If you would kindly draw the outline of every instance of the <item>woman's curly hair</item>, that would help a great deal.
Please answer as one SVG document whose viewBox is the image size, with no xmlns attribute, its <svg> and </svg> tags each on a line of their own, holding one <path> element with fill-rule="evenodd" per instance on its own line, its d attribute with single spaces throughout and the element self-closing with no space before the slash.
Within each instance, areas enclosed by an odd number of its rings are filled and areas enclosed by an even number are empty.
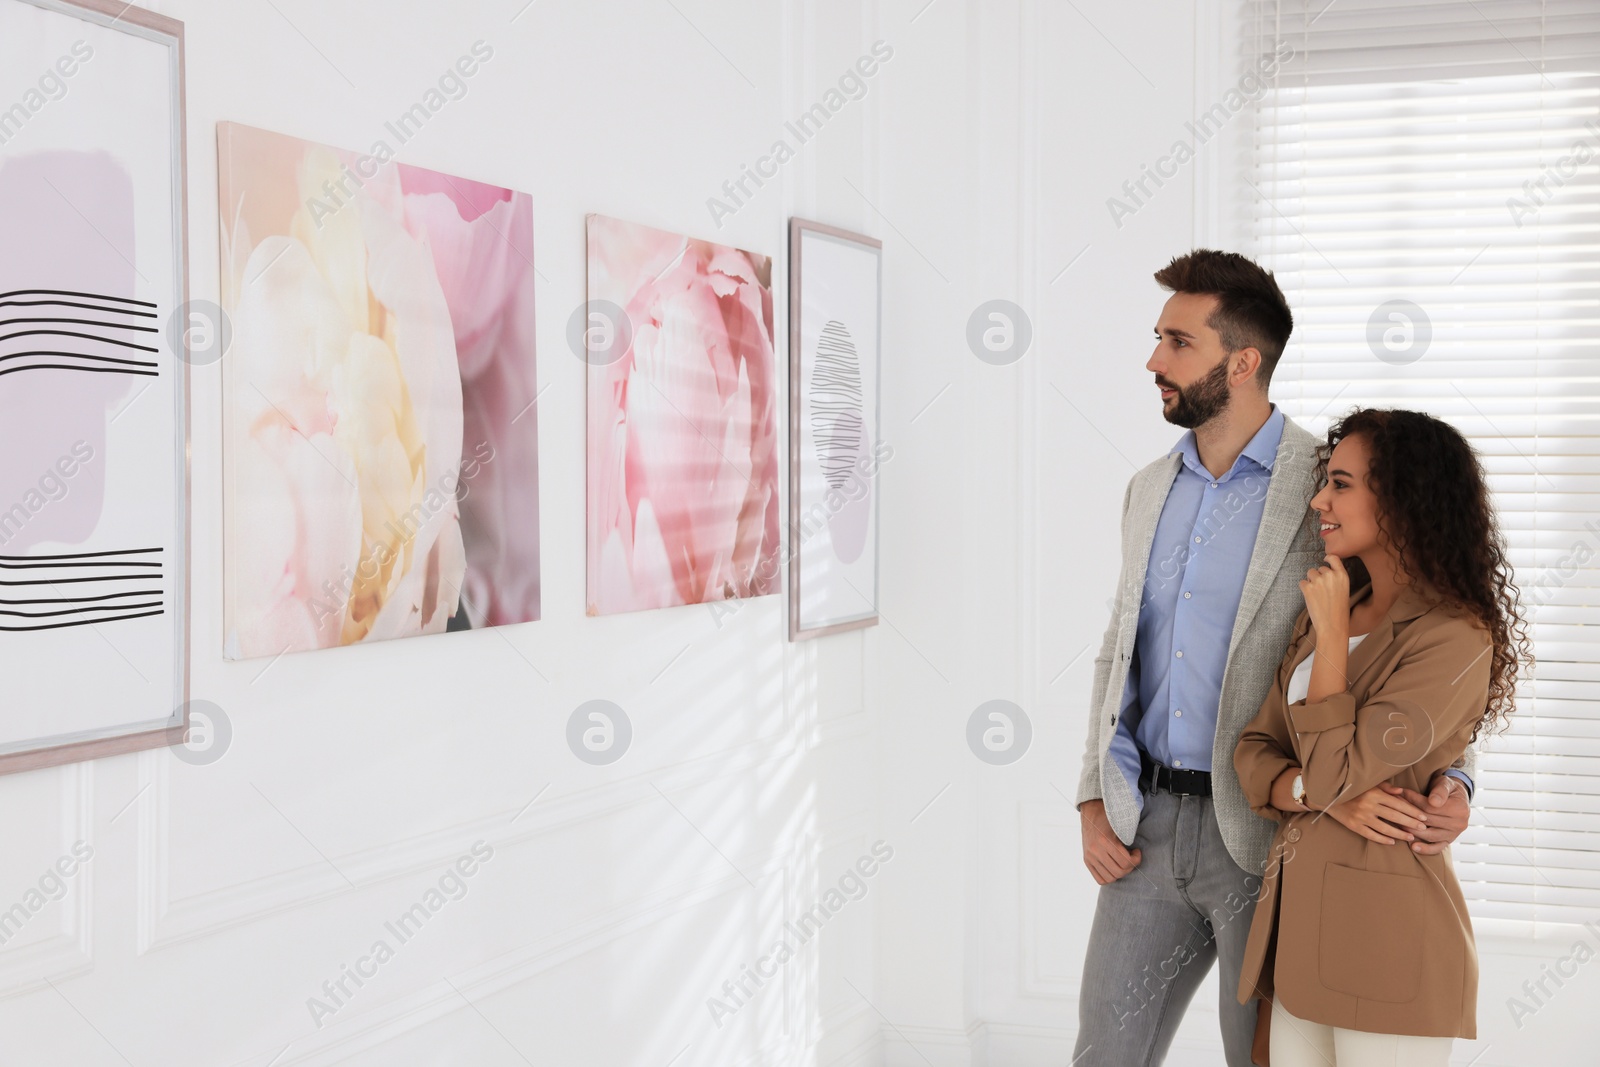
<svg viewBox="0 0 1600 1067">
<path fill-rule="evenodd" d="M 1515 683 L 1520 664 L 1532 662 L 1526 628 L 1503 539 L 1490 498 L 1486 477 L 1475 450 L 1457 429 L 1429 415 L 1411 410 L 1356 408 L 1329 428 L 1326 446 L 1320 447 L 1317 485 L 1323 485 L 1333 448 L 1344 437 L 1360 435 L 1370 452 L 1368 479 L 1377 499 L 1379 527 L 1396 550 L 1409 576 L 1421 579 L 1467 610 L 1488 630 L 1493 644 L 1487 707 L 1472 736 L 1503 729 L 1512 710 Z"/>
</svg>

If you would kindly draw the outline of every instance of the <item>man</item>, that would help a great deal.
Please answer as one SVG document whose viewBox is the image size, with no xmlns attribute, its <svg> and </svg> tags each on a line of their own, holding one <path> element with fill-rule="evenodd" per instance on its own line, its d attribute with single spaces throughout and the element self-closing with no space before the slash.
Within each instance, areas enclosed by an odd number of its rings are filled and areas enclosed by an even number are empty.
<svg viewBox="0 0 1600 1067">
<path fill-rule="evenodd" d="M 1221 961 L 1219 1013 L 1229 1067 L 1249 1066 L 1258 1007 L 1235 1002 L 1241 960 L 1275 825 L 1249 811 L 1231 761 L 1240 733 L 1265 698 L 1303 603 L 1299 583 L 1325 556 L 1308 502 L 1315 491 L 1316 439 L 1287 418 L 1267 399 L 1271 376 L 1292 331 L 1292 314 L 1272 275 L 1241 255 L 1198 249 L 1175 259 L 1154 277 L 1171 294 L 1156 324 L 1157 347 L 1148 362 L 1168 421 L 1189 430 L 1169 454 L 1134 475 L 1125 494 L 1122 519 L 1122 565 L 1112 618 L 1095 664 L 1090 726 L 1078 796 L 1085 862 L 1100 888 L 1082 982 L 1075 1067 L 1147 1067 L 1163 1061 L 1190 999 L 1216 959 Z M 1471 763 L 1434 779 L 1428 797 L 1383 786 L 1335 804 L 1326 814 L 1375 842 L 1440 852 L 1466 827 Z"/>
</svg>

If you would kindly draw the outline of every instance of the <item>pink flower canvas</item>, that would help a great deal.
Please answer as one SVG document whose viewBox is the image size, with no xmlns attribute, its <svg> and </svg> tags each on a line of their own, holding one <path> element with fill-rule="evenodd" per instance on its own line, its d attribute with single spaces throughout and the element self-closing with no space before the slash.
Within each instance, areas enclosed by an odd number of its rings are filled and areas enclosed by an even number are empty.
<svg viewBox="0 0 1600 1067">
<path fill-rule="evenodd" d="M 595 615 L 764 595 L 779 592 L 779 498 L 771 258 L 598 215 L 588 219 L 588 388 L 587 611 Z"/>
<path fill-rule="evenodd" d="M 218 126 L 223 298 L 233 340 L 223 359 L 227 398 L 225 437 L 225 643 L 228 656 L 239 658 L 534 620 L 540 617 L 540 590 L 532 204 L 528 194 L 227 122 Z"/>
</svg>

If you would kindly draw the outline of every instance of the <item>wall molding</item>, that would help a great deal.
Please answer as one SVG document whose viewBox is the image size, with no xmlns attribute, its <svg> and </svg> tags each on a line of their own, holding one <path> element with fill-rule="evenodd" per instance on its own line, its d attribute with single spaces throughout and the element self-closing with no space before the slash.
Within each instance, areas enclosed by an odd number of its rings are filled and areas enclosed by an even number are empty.
<svg viewBox="0 0 1600 1067">
<path fill-rule="evenodd" d="M 511 847 L 640 806 L 661 804 L 656 786 L 669 793 L 692 790 L 729 777 L 754 772 L 766 765 L 803 757 L 812 747 L 813 737 L 840 733 L 840 726 L 802 733 L 791 725 L 780 744 L 768 753 L 759 750 L 771 740 L 765 739 L 538 803 L 517 819 L 518 830 L 505 833 L 514 811 L 496 812 L 378 846 L 329 858 L 339 870 L 317 862 L 237 885 L 174 900 L 170 895 L 169 755 L 162 751 L 140 754 L 140 785 L 152 784 L 150 802 L 140 811 L 141 851 L 137 886 L 138 950 L 140 955 L 351 892 L 346 876 L 360 890 L 415 873 L 436 870 L 458 855 L 466 844 L 481 838 L 501 847 Z"/>
<path fill-rule="evenodd" d="M 884 1056 L 882 1030 L 874 1018 L 870 1026 L 865 1027 L 866 1034 L 837 1056 L 824 1061 L 829 1067 L 881 1067 Z"/>
<path fill-rule="evenodd" d="M 986 1062 L 986 1024 L 978 1020 L 965 1029 L 901 1025 L 886 1028 L 882 1035 L 885 1067 L 979 1067 Z"/>
<path fill-rule="evenodd" d="M 1018 806 L 1020 904 L 1018 923 L 1020 942 L 1017 960 L 1020 992 L 1025 995 L 1076 1002 L 1081 985 L 1081 972 L 1055 973 L 1045 971 L 1038 949 L 1040 941 L 1039 914 L 1043 908 L 1060 905 L 1057 896 L 1045 892 L 1039 882 L 1039 850 L 1033 846 L 1035 833 L 1048 828 L 1075 829 L 1079 818 L 1072 806 L 1064 801 L 1025 801 Z"/>
<path fill-rule="evenodd" d="M 750 888 L 740 873 L 695 876 L 666 886 L 651 888 L 626 901 L 596 913 L 571 926 L 496 955 L 412 993 L 340 1019 L 292 1041 L 286 1050 L 244 1061 L 254 1067 L 328 1067 L 401 1038 L 423 1026 L 468 1008 L 454 990 L 458 989 L 473 1005 L 564 963 L 702 905 Z M 799 889 L 799 876 L 791 873 L 833 849 L 867 840 L 871 826 L 863 816 L 841 822 L 826 835 L 798 838 L 787 857 L 771 856 L 760 867 L 742 861 L 739 866 L 763 879 L 775 874 L 785 878 L 781 893 L 792 910 L 813 900 L 809 889 Z M 764 1049 L 754 1062 L 763 1062 Z"/>
<path fill-rule="evenodd" d="M 661 803 L 656 787 L 668 792 L 689 791 L 729 777 L 759 771 L 763 766 L 803 758 L 820 747 L 866 736 L 870 725 L 864 711 L 818 723 L 813 689 L 801 708 L 790 703 L 795 690 L 792 666 L 815 673 L 815 650 L 786 645 L 784 657 L 784 725 L 778 730 L 727 749 L 656 768 L 539 803 L 517 818 L 518 831 L 504 833 L 514 810 L 487 814 L 381 845 L 329 858 L 338 869 L 316 862 L 221 889 L 174 899 L 170 879 L 170 754 L 159 749 L 138 755 L 139 785 L 151 794 L 139 807 L 136 943 L 140 955 L 326 900 L 351 891 L 345 876 L 360 890 L 412 874 L 438 869 L 459 854 L 464 845 L 480 838 L 501 846 L 514 846 L 591 821 L 608 818 L 635 806 Z"/>
<path fill-rule="evenodd" d="M 11 997 L 47 987 L 47 980 L 63 980 L 93 971 L 92 919 L 97 852 L 91 860 L 81 865 L 70 881 L 65 896 L 43 909 L 55 913 L 57 929 L 45 939 L 0 951 L 0 997 Z M 62 815 L 58 837 L 59 855 L 69 855 L 72 845 L 81 840 L 93 844 L 93 763 L 82 762 L 57 766 L 54 771 L 58 776 Z M 5 901 L 0 907 L 8 908 L 17 901 Z"/>
</svg>

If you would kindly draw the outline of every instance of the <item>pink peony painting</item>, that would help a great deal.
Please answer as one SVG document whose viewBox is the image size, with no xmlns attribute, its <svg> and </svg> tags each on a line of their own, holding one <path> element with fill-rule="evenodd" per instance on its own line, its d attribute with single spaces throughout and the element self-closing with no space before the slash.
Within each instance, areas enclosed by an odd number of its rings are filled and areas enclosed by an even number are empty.
<svg viewBox="0 0 1600 1067">
<path fill-rule="evenodd" d="M 588 487 L 587 500 L 588 614 L 596 615 L 772 594 L 779 591 L 779 516 L 775 362 L 770 257 L 600 216 L 588 217 Z"/>
<path fill-rule="evenodd" d="M 225 650 L 234 659 L 539 619 L 540 588 L 532 205 L 528 194 L 231 123 L 218 126 L 223 305 L 233 334 L 223 361 L 227 399 L 225 422 Z"/>
</svg>

